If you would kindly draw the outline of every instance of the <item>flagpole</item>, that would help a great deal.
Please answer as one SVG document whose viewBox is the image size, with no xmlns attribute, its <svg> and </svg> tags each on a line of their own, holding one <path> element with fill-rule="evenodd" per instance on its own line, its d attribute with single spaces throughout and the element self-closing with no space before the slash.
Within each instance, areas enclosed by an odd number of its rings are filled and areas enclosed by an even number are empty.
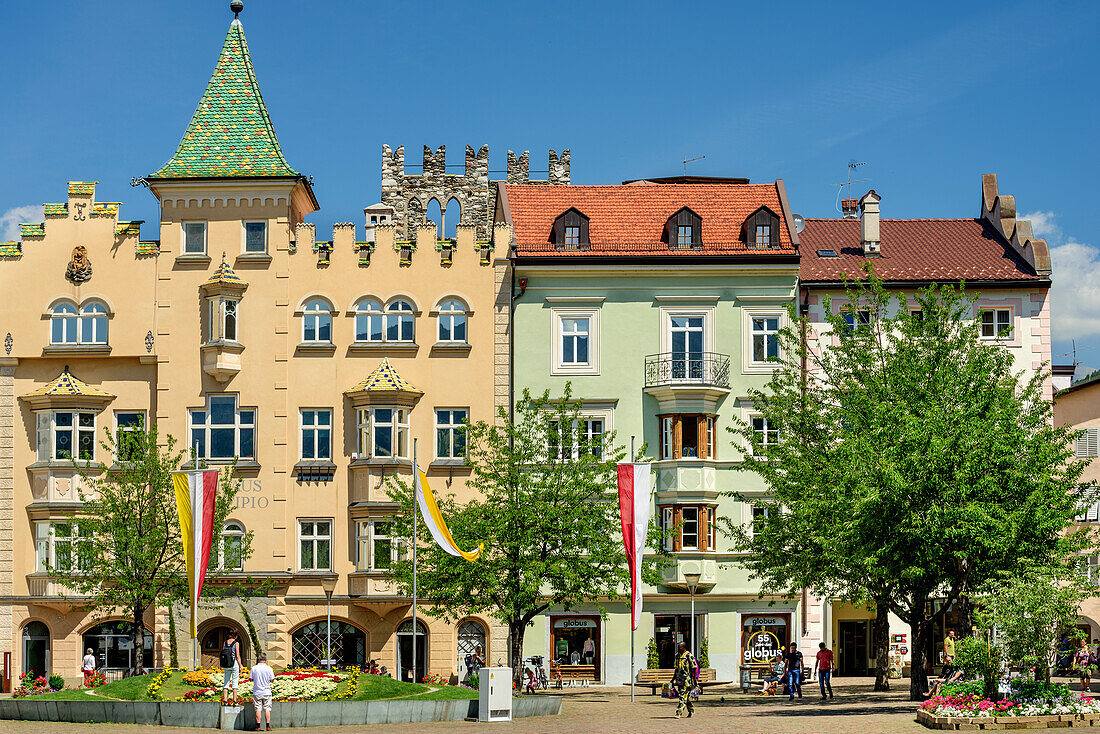
<svg viewBox="0 0 1100 734">
<path fill-rule="evenodd" d="M 630 664 L 631 702 L 633 703 L 635 699 L 635 675 L 634 671 L 635 663 L 635 633 L 633 616 L 634 614 L 634 600 L 632 595 L 629 607 L 630 631 Z M 635 460 L 635 451 L 634 446 L 635 438 L 632 434 L 631 439 L 631 449 L 630 460 L 633 464 Z M 640 562 L 639 558 L 635 558 L 635 564 Z M 633 584 L 633 571 L 631 583 Z"/>
<path fill-rule="evenodd" d="M 412 550 L 413 572 L 412 599 L 412 682 L 416 684 L 417 638 L 417 617 L 416 613 L 417 605 L 417 532 L 418 506 L 419 500 L 417 490 L 419 479 L 417 460 L 417 439 L 413 438 L 413 487 L 414 491 L 413 514 Z"/>
</svg>

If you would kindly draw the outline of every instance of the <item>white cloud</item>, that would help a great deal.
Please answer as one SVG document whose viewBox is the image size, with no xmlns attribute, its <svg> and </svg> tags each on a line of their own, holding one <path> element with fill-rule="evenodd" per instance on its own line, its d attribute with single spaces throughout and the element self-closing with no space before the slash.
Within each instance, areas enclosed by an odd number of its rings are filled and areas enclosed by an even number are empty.
<svg viewBox="0 0 1100 734">
<path fill-rule="evenodd" d="M 1100 249 L 1073 240 L 1050 249 L 1053 268 L 1051 299 L 1052 326 L 1057 338 L 1061 342 L 1100 334 Z"/>
<path fill-rule="evenodd" d="M 0 215 L 0 241 L 16 241 L 20 239 L 20 231 L 19 224 L 24 223 L 35 223 L 43 221 L 43 207 L 39 205 L 28 205 L 9 209 Z"/>
<path fill-rule="evenodd" d="M 1051 240 L 1057 240 L 1061 235 L 1061 228 L 1056 222 L 1057 216 L 1054 212 L 1046 211 L 1036 211 L 1019 215 L 1018 220 L 1030 220 L 1032 225 L 1033 233 L 1036 237 Z"/>
</svg>

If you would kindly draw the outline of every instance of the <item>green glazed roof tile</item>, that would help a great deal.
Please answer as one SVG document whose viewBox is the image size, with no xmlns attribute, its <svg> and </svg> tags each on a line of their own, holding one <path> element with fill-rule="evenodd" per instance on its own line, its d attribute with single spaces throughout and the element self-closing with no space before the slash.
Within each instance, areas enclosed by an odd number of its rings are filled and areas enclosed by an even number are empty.
<svg viewBox="0 0 1100 734">
<path fill-rule="evenodd" d="M 25 223 L 20 224 L 21 231 L 21 235 L 23 238 L 30 237 L 43 237 L 45 233 L 44 230 L 44 223 L 33 224 Z"/>
<path fill-rule="evenodd" d="M 21 244 L 18 242 L 0 242 L 0 257 L 6 258 L 17 257 L 22 255 Z"/>
<path fill-rule="evenodd" d="M 91 212 L 91 216 L 117 216 L 119 211 L 120 205 L 119 203 L 112 202 L 94 203 Z"/>
<path fill-rule="evenodd" d="M 159 241 L 139 241 L 135 247 L 135 251 L 137 255 L 159 255 Z"/>
<path fill-rule="evenodd" d="M 45 216 L 67 216 L 68 212 L 68 203 L 48 203 L 43 205 L 44 207 L 44 212 Z"/>
<path fill-rule="evenodd" d="M 68 184 L 69 196 L 94 196 L 95 188 L 97 181 L 70 181 Z"/>
<path fill-rule="evenodd" d="M 229 29 L 218 63 L 187 129 L 173 157 L 150 177 L 155 178 L 181 178 L 299 176 L 298 172 L 291 168 L 283 156 L 257 82 L 242 26 L 238 20 L 234 20 Z"/>
<path fill-rule="evenodd" d="M 140 225 L 143 220 L 137 220 L 135 221 L 121 221 L 116 223 L 115 230 L 115 234 L 124 236 L 140 234 Z"/>
</svg>

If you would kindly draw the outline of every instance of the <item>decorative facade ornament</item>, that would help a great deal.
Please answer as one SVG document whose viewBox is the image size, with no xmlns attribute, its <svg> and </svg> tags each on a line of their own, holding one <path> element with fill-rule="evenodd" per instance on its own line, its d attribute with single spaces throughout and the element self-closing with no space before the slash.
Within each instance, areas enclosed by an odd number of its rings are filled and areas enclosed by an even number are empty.
<svg viewBox="0 0 1100 734">
<path fill-rule="evenodd" d="M 92 275 L 92 267 L 87 255 L 87 251 L 84 246 L 78 245 L 73 251 L 71 259 L 66 271 L 66 278 L 75 284 L 83 283 L 89 280 Z"/>
<path fill-rule="evenodd" d="M 10 355 L 11 351 L 13 347 L 13 338 L 10 332 L 8 332 L 4 340 L 4 347 L 6 355 Z"/>
<path fill-rule="evenodd" d="M 145 343 L 147 350 L 147 352 L 151 353 L 153 349 L 154 343 L 154 338 L 153 334 L 150 329 L 145 336 Z"/>
</svg>

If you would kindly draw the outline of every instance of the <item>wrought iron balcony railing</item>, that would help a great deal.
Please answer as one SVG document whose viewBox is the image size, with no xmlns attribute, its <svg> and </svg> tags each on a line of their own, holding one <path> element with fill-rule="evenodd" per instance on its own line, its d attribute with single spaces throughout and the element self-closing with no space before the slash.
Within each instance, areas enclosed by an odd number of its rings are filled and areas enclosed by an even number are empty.
<svg viewBox="0 0 1100 734">
<path fill-rule="evenodd" d="M 729 388 L 730 359 L 729 355 L 707 352 L 693 352 L 685 353 L 675 352 L 650 355 L 645 358 L 645 387 L 654 387 L 679 384 L 709 386 L 724 388 Z"/>
</svg>

